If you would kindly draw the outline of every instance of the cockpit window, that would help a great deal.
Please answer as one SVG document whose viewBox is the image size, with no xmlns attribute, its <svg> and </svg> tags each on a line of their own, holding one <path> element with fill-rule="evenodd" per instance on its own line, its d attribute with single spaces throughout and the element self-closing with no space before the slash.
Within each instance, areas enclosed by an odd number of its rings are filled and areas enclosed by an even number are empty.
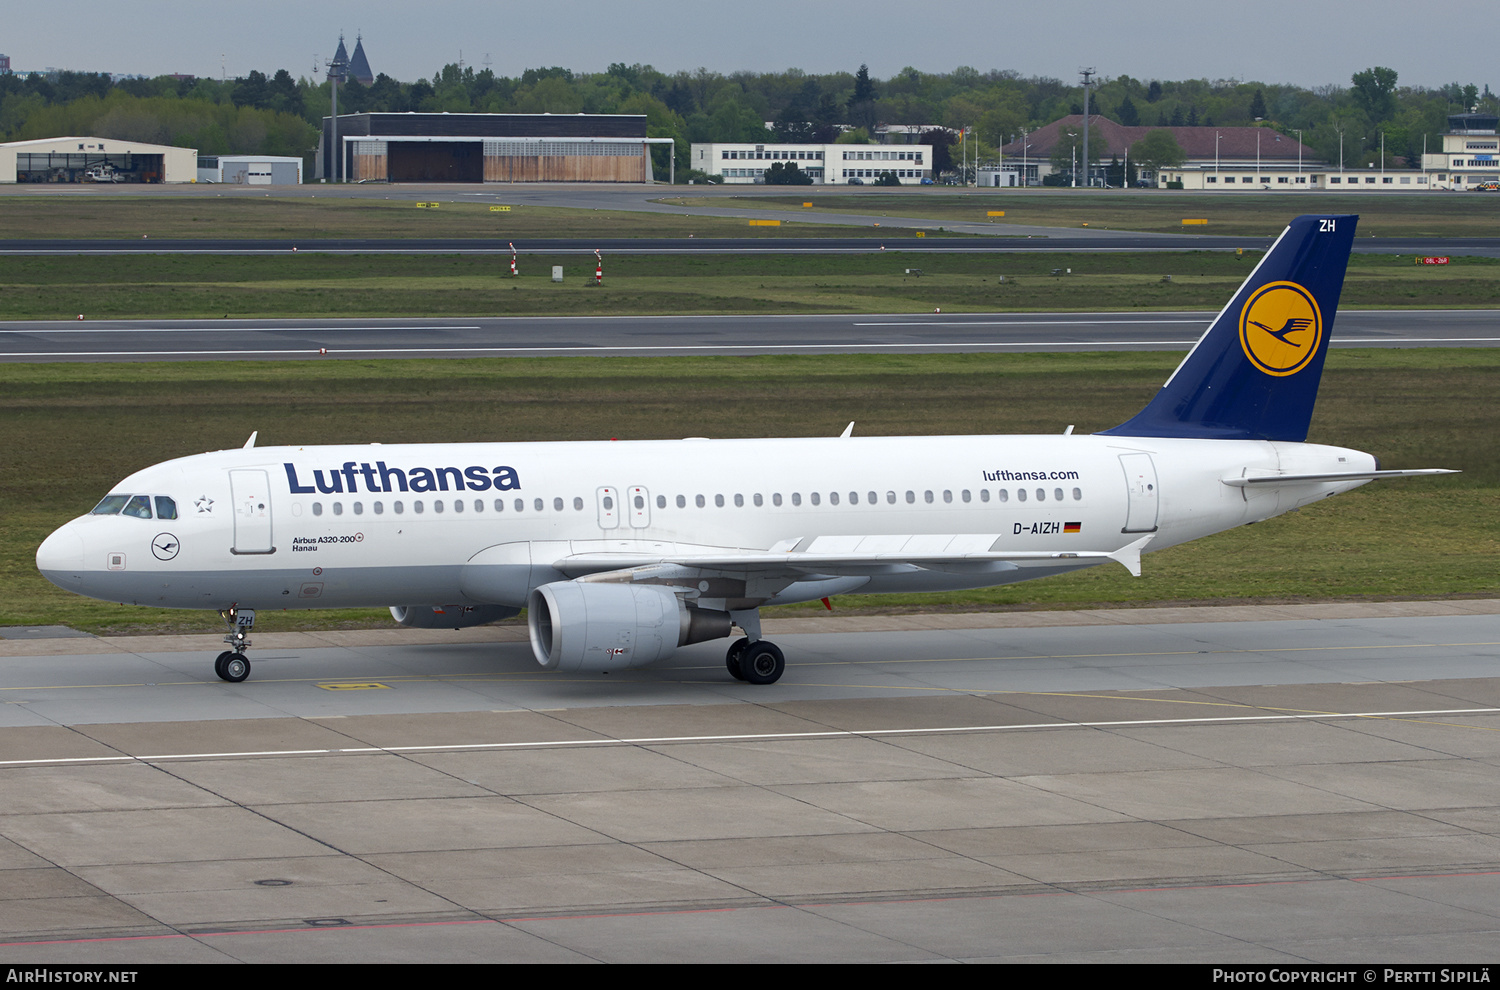
<svg viewBox="0 0 1500 990">
<path fill-rule="evenodd" d="M 92 514 L 105 515 L 111 515 L 119 513 L 131 496 L 112 494 L 104 497 L 92 511 Z"/>
<path fill-rule="evenodd" d="M 146 519 L 152 518 L 150 502 L 150 497 L 145 495 L 137 495 L 130 498 L 123 510 L 123 515 Z"/>
<path fill-rule="evenodd" d="M 177 518 L 177 510 L 175 502 L 172 498 L 165 496 L 155 496 L 156 516 L 158 519 L 169 520 Z"/>
</svg>

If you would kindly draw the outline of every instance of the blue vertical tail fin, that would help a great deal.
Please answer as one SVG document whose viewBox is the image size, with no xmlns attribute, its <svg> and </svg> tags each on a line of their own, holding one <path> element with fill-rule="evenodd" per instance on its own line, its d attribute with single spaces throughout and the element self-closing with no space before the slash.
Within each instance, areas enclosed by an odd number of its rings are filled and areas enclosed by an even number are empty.
<svg viewBox="0 0 1500 990">
<path fill-rule="evenodd" d="M 1151 402 L 1139 414 L 1102 435 L 1300 441 L 1306 438 L 1354 235 L 1358 216 L 1310 215 L 1293 220 Z"/>
</svg>

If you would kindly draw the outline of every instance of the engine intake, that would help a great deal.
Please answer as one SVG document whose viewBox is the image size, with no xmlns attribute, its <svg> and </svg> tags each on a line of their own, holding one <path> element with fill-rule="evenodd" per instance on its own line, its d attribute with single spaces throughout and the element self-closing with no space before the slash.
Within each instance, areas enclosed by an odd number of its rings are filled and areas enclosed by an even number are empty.
<svg viewBox="0 0 1500 990">
<path fill-rule="evenodd" d="M 531 591 L 528 600 L 528 624 L 533 651 L 540 666 L 549 670 L 598 672 L 639 667 L 672 655 L 679 646 L 728 636 L 732 622 L 728 612 L 690 607 L 668 589 L 656 586 L 572 581 L 548 583 Z"/>
</svg>

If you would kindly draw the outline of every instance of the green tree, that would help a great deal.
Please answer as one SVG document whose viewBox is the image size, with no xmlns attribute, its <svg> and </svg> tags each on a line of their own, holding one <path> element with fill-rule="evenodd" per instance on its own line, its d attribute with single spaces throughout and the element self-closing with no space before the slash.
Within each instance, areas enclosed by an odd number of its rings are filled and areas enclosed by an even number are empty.
<svg viewBox="0 0 1500 990">
<path fill-rule="evenodd" d="M 1394 115 L 1397 104 L 1395 92 L 1398 72 L 1389 68 L 1377 66 L 1352 75 L 1353 89 L 1351 94 L 1356 104 L 1370 120 L 1377 123 L 1388 119 Z"/>
<path fill-rule="evenodd" d="M 877 94 L 866 65 L 862 64 L 856 74 L 853 93 L 847 104 L 848 114 L 848 122 L 856 128 L 862 128 L 869 132 L 873 132 L 878 123 L 876 107 Z"/>
<path fill-rule="evenodd" d="M 1130 148 L 1130 158 L 1140 169 L 1155 172 L 1162 169 L 1180 167 L 1185 161 L 1185 153 L 1171 132 L 1164 129 L 1157 129 L 1149 132 Z"/>
<path fill-rule="evenodd" d="M 812 177 L 800 169 L 796 162 L 782 162 L 776 161 L 764 173 L 765 183 L 769 185 L 813 185 Z"/>
</svg>

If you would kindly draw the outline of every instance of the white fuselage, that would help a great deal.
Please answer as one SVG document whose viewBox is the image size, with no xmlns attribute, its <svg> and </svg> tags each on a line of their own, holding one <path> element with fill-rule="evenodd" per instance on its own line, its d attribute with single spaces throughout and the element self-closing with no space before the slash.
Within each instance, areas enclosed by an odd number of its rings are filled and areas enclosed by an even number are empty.
<svg viewBox="0 0 1500 990">
<path fill-rule="evenodd" d="M 557 563 L 574 556 L 619 554 L 622 561 L 742 551 L 880 553 L 898 557 L 1007 551 L 1111 553 L 1148 535 L 1151 551 L 1259 520 L 1365 483 L 1359 480 L 1249 489 L 1224 482 L 1253 475 L 1369 471 L 1375 459 L 1357 451 L 1301 443 L 1057 435 L 543 443 L 489 443 L 245 448 L 183 457 L 135 473 L 113 489 L 123 495 L 169 496 L 177 518 L 116 514 L 82 516 L 55 532 L 38 550 L 38 565 L 53 583 L 89 596 L 138 605 L 201 608 L 299 608 L 480 603 L 521 607 L 533 587 L 581 574 Z M 1007 570 L 917 567 L 797 582 L 762 603 L 773 604 L 848 592 L 915 592 L 1008 583 L 1102 562 L 1096 557 Z"/>
</svg>

